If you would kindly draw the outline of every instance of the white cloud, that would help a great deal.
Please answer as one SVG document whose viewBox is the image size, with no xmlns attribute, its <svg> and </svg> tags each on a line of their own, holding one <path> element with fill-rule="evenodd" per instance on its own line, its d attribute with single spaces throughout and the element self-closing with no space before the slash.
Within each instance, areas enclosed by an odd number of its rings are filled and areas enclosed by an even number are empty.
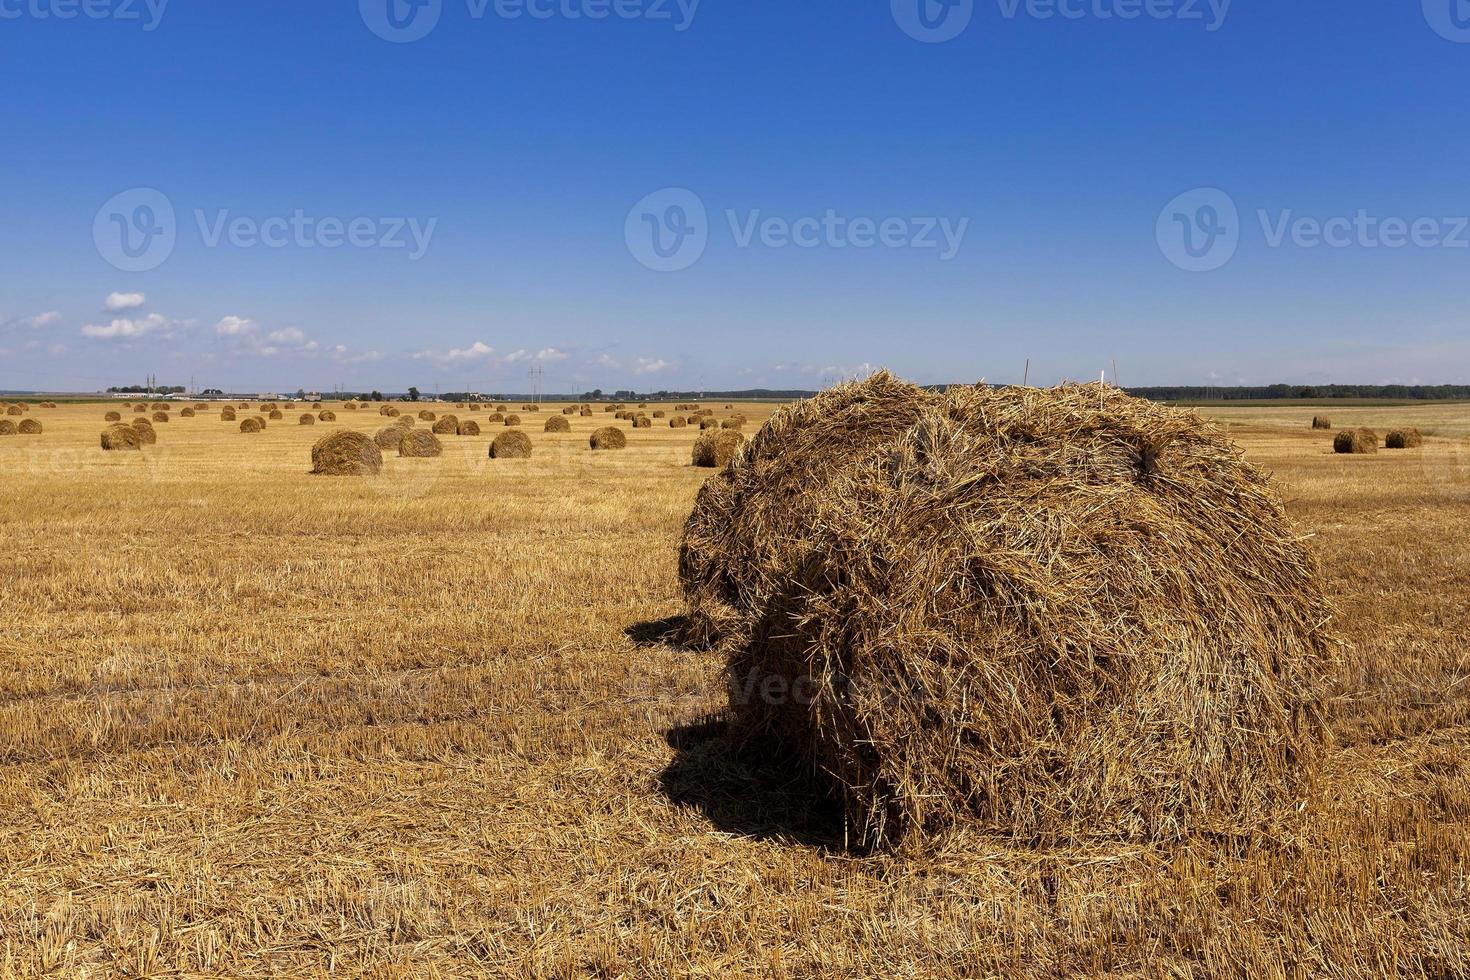
<svg viewBox="0 0 1470 980">
<path fill-rule="evenodd" d="M 508 364 L 513 364 L 528 359 L 531 355 L 525 349 L 519 349 L 504 356 L 504 361 Z"/>
<path fill-rule="evenodd" d="M 114 313 L 141 308 L 147 300 L 144 293 L 125 293 L 113 292 L 106 298 L 104 306 L 106 311 Z"/>
<path fill-rule="evenodd" d="M 661 359 L 637 358 L 632 372 L 636 375 L 652 374 L 671 369 L 673 365 Z"/>
<path fill-rule="evenodd" d="M 555 348 L 547 348 L 539 351 L 535 354 L 535 359 L 542 362 L 549 363 L 559 362 L 567 359 L 568 354 Z"/>
<path fill-rule="evenodd" d="M 294 345 L 301 345 L 307 342 L 306 334 L 297 327 L 288 327 L 283 329 L 271 332 L 267 337 L 268 341 L 275 344 Z"/>
<path fill-rule="evenodd" d="M 621 365 L 616 359 L 605 353 L 598 355 L 594 362 L 601 366 L 615 370 L 620 369 Z"/>
<path fill-rule="evenodd" d="M 48 311 L 43 313 L 24 318 L 19 321 L 22 326 L 33 329 L 46 327 L 60 322 L 61 314 L 57 311 Z"/>
<path fill-rule="evenodd" d="M 254 333 L 257 328 L 256 322 L 250 319 L 231 315 L 223 317 L 216 325 L 215 329 L 218 336 L 240 336 Z"/>
<path fill-rule="evenodd" d="M 161 315 L 155 313 L 141 319 L 117 318 L 106 324 L 88 324 L 82 328 L 82 334 L 87 337 L 97 339 L 134 339 L 153 333 L 168 325 L 169 321 Z"/>
<path fill-rule="evenodd" d="M 470 347 L 452 349 L 446 352 L 442 352 L 431 350 L 424 350 L 411 355 L 416 360 L 426 360 L 445 367 L 456 364 L 469 363 L 482 360 L 492 355 L 495 349 L 477 340 Z"/>
</svg>

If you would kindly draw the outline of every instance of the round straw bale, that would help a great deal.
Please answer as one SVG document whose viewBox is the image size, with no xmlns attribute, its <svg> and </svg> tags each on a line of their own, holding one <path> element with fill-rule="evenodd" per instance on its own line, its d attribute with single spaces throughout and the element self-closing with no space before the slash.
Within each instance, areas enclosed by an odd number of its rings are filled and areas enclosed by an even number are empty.
<svg viewBox="0 0 1470 980">
<path fill-rule="evenodd" d="M 388 407 L 384 413 L 386 416 L 396 418 L 401 416 L 402 414 L 399 409 L 392 407 Z"/>
<path fill-rule="evenodd" d="M 152 413 L 152 421 L 159 423 L 166 423 L 170 421 L 170 416 L 168 412 L 162 411 Z"/>
<path fill-rule="evenodd" d="M 508 427 L 511 426 L 518 426 L 522 424 L 522 421 L 519 415 L 513 414 L 505 415 L 503 424 Z"/>
<path fill-rule="evenodd" d="M 17 428 L 19 434 L 42 434 L 42 425 L 38 420 L 31 418 L 26 418 L 21 421 Z"/>
<path fill-rule="evenodd" d="M 580 417 L 592 417 L 594 414 L 593 410 L 589 407 L 585 407 L 580 410 Z"/>
<path fill-rule="evenodd" d="M 539 413 L 541 410 L 541 406 L 534 404 L 526 406 L 524 410 L 529 413 Z"/>
<path fill-rule="evenodd" d="M 501 433 L 493 440 L 489 448 L 489 457 L 495 459 L 518 458 L 529 458 L 532 454 L 532 443 L 527 434 L 521 430 L 514 430 Z"/>
<path fill-rule="evenodd" d="M 17 431 L 16 423 L 7 418 L 0 420 L 0 436 L 6 436 L 15 435 Z"/>
<path fill-rule="evenodd" d="M 1417 428 L 1409 427 L 1408 428 L 1392 430 L 1386 435 L 1385 444 L 1386 449 L 1406 449 L 1421 448 L 1423 444 L 1423 436 Z"/>
<path fill-rule="evenodd" d="M 471 420 L 464 420 L 458 424 L 457 434 L 461 436 L 477 436 L 481 434 L 481 430 L 478 422 Z"/>
<path fill-rule="evenodd" d="M 323 407 L 322 403 L 318 401 L 319 402 L 313 402 L 311 406 L 312 410 L 321 410 Z"/>
<path fill-rule="evenodd" d="M 1332 429 L 1332 424 L 1329 417 L 1319 415 L 1314 417 L 1311 424 L 1311 428 L 1315 430 L 1328 430 Z"/>
<path fill-rule="evenodd" d="M 604 409 L 604 413 L 615 413 L 619 411 L 618 407 L 614 405 L 607 405 Z"/>
<path fill-rule="evenodd" d="M 221 411 L 220 418 L 223 421 L 235 421 L 237 417 L 236 411 L 230 408 L 226 408 Z"/>
<path fill-rule="evenodd" d="M 196 413 L 194 409 L 187 407 L 181 410 L 180 415 L 181 418 L 191 418 L 196 416 Z"/>
<path fill-rule="evenodd" d="M 117 411 L 110 411 L 105 414 L 105 421 L 112 422 L 121 422 L 121 414 Z"/>
<path fill-rule="evenodd" d="M 375 444 L 382 449 L 395 450 L 401 441 L 405 430 L 401 427 L 392 425 L 380 428 L 374 437 Z"/>
<path fill-rule="evenodd" d="M 693 613 L 725 651 L 732 736 L 786 758 L 841 795 L 857 840 L 876 849 L 925 842 L 959 824 L 1029 842 L 1150 841 L 1217 835 L 1246 840 L 1296 811 L 1319 751 L 1320 700 L 1335 645 L 1317 565 L 1268 482 L 1218 430 L 1196 416 L 1094 384 L 1051 389 L 962 387 L 936 396 L 882 373 L 780 409 L 729 466 L 704 484 L 685 530 L 679 565 Z"/>
<path fill-rule="evenodd" d="M 422 429 L 404 430 L 398 446 L 399 456 L 404 457 L 424 458 L 441 456 L 443 450 L 442 443 L 431 431 Z"/>
<path fill-rule="evenodd" d="M 477 403 L 471 403 L 468 410 L 472 412 L 478 412 L 482 411 L 482 406 Z"/>
<path fill-rule="evenodd" d="M 495 407 L 495 411 L 503 414 L 508 412 L 508 405 L 504 404 L 497 404 Z"/>
<path fill-rule="evenodd" d="M 108 451 L 127 450 L 137 450 L 141 448 L 142 442 L 139 432 L 131 426 L 125 425 L 113 425 L 104 430 L 101 434 L 101 448 Z"/>
<path fill-rule="evenodd" d="M 681 415 L 675 415 L 668 418 L 668 425 L 672 428 L 679 428 L 686 427 L 687 423 L 686 418 Z"/>
<path fill-rule="evenodd" d="M 590 448 L 594 450 L 619 450 L 625 448 L 627 444 L 627 438 L 622 430 L 612 426 L 608 426 L 599 429 L 592 433 L 589 440 Z"/>
<path fill-rule="evenodd" d="M 134 409 L 135 414 L 141 414 L 146 415 L 149 410 L 146 405 L 137 405 Z"/>
<path fill-rule="evenodd" d="M 311 451 L 313 467 L 312 473 L 320 475 L 349 476 L 373 475 L 380 472 L 383 464 L 382 454 L 375 440 L 360 432 L 351 429 L 332 433 L 317 441 Z"/>
<path fill-rule="evenodd" d="M 698 417 L 701 430 L 705 429 L 720 428 L 719 421 L 711 417 Z"/>
<path fill-rule="evenodd" d="M 562 408 L 562 414 L 569 416 L 578 413 L 579 409 L 574 406 L 570 406 Z"/>
<path fill-rule="evenodd" d="M 335 414 L 332 410 L 321 410 L 317 416 L 318 420 L 326 422 L 334 422 L 337 418 Z"/>
<path fill-rule="evenodd" d="M 239 422 L 239 431 L 242 433 L 256 433 L 260 432 L 264 429 L 264 425 L 258 417 L 249 417 Z"/>
<path fill-rule="evenodd" d="M 281 420 L 284 416 L 281 410 L 274 409 L 269 412 L 268 418 L 271 420 Z"/>
<path fill-rule="evenodd" d="M 343 410 L 354 411 L 358 410 L 358 406 L 355 402 L 348 402 L 344 403 Z"/>
<path fill-rule="evenodd" d="M 1340 430 L 1336 435 L 1334 441 L 1334 451 L 1339 454 L 1373 454 L 1378 452 L 1378 437 L 1373 430 L 1366 428 Z"/>
<path fill-rule="evenodd" d="M 567 432 L 571 431 L 571 426 L 569 421 L 563 416 L 552 416 L 547 419 L 544 425 L 544 432 Z"/>
<path fill-rule="evenodd" d="M 692 456 L 693 465 L 699 467 L 722 467 L 729 463 L 746 441 L 743 434 L 735 430 L 726 429 L 709 431 L 700 435 L 694 444 Z"/>
<path fill-rule="evenodd" d="M 503 424 L 504 420 L 504 415 L 499 412 L 493 412 L 486 416 L 486 425 L 495 424 Z"/>
<path fill-rule="evenodd" d="M 314 425 L 316 422 L 316 417 L 312 414 L 308 412 L 299 416 L 299 425 Z"/>
<path fill-rule="evenodd" d="M 418 414 L 418 419 L 425 421 L 436 421 L 436 415 L 434 412 L 427 410 L 421 410 Z"/>
<path fill-rule="evenodd" d="M 416 424 L 415 418 L 411 415 L 404 414 L 394 417 L 390 425 L 404 430 L 414 428 Z"/>
<path fill-rule="evenodd" d="M 665 418 L 667 413 L 663 410 L 655 410 L 652 414 L 652 418 L 658 419 Z"/>
<path fill-rule="evenodd" d="M 457 434 L 459 427 L 459 420 L 454 414 L 446 414 L 435 421 L 432 427 L 433 432 L 439 434 Z"/>
<path fill-rule="evenodd" d="M 651 428 L 652 424 L 652 420 L 647 415 L 639 414 L 631 419 L 633 428 Z"/>
<path fill-rule="evenodd" d="M 743 419 L 732 418 L 724 420 L 721 424 L 721 429 L 737 431 L 742 429 L 744 423 Z"/>
</svg>

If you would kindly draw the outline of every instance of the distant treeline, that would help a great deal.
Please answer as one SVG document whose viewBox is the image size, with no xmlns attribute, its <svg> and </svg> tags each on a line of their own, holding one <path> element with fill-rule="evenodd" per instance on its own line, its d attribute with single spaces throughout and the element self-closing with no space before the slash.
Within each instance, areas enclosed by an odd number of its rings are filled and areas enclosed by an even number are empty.
<svg viewBox="0 0 1470 980">
<path fill-rule="evenodd" d="M 1130 394 L 1158 401 L 1216 401 L 1249 400 L 1324 399 L 1333 398 L 1356 399 L 1423 400 L 1470 400 L 1470 385 L 1299 385 L 1276 384 L 1267 386 L 1216 387 L 1212 386 L 1161 386 L 1126 388 Z"/>
</svg>

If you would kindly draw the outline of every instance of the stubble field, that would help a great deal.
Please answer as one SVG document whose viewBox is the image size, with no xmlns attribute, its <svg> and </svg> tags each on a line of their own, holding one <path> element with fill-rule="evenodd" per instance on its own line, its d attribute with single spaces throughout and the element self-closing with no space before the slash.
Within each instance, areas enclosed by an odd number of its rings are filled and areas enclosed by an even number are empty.
<svg viewBox="0 0 1470 980">
<path fill-rule="evenodd" d="M 715 656 L 671 643 L 666 621 L 682 610 L 675 565 L 680 529 L 707 471 L 688 465 L 697 429 L 630 429 L 599 409 L 563 435 L 540 431 L 558 405 L 522 417 L 536 450 L 531 460 L 488 460 L 492 425 L 479 437 L 444 436 L 444 457 L 387 460 L 382 476 L 356 479 L 309 476 L 311 442 L 335 428 L 375 431 L 385 419 L 328 402 L 339 421 L 299 427 L 295 411 L 252 436 L 210 411 L 156 425 L 159 443 L 140 452 L 101 452 L 104 403 L 32 409 L 44 433 L 0 438 L 0 532 L 6 558 L 0 674 L 0 974 L 209 975 L 868 977 L 1104 976 L 1251 977 L 1470 976 L 1470 405 L 1333 409 L 1335 424 L 1417 425 L 1431 434 L 1422 450 L 1334 457 L 1330 434 L 1308 430 L 1312 408 L 1208 409 L 1276 481 L 1320 559 L 1346 641 L 1330 708 L 1335 743 L 1292 832 L 1251 844 L 1038 850 L 1010 840 L 958 835 L 933 852 L 869 857 L 845 849 L 840 813 L 769 761 L 734 756 L 718 736 L 724 690 Z M 626 451 L 590 453 L 586 436 L 606 423 L 628 430 Z M 751 433 L 773 406 L 739 404 Z"/>
</svg>

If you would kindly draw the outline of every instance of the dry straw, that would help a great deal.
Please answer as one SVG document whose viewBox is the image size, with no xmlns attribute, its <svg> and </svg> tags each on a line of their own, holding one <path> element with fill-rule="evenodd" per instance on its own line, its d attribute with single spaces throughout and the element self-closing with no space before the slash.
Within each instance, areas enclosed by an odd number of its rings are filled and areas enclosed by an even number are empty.
<svg viewBox="0 0 1470 980">
<path fill-rule="evenodd" d="M 441 456 L 443 450 L 442 443 L 431 431 L 422 429 L 405 430 L 397 447 L 400 457 L 425 458 Z"/>
<path fill-rule="evenodd" d="M 166 423 L 170 421 L 170 417 L 167 411 L 158 411 L 153 413 L 152 417 L 152 421 L 158 423 Z"/>
<path fill-rule="evenodd" d="M 701 430 L 706 429 L 716 428 L 720 427 L 720 422 L 714 418 L 705 416 L 707 417 L 698 417 Z"/>
<path fill-rule="evenodd" d="M 17 429 L 20 434 L 42 434 L 42 425 L 38 420 L 31 418 L 26 418 L 19 423 Z"/>
<path fill-rule="evenodd" d="M 250 417 L 241 421 L 239 425 L 239 431 L 242 433 L 259 433 L 264 429 L 264 425 L 260 419 L 256 417 Z"/>
<path fill-rule="evenodd" d="M 1423 444 L 1423 436 L 1417 428 L 1410 427 L 1391 431 L 1385 436 L 1385 448 L 1394 450 L 1421 448 Z"/>
<path fill-rule="evenodd" d="M 434 412 L 427 410 L 421 410 L 418 414 L 418 418 L 423 421 L 429 421 L 431 422 L 436 420 L 436 415 Z"/>
<path fill-rule="evenodd" d="M 625 448 L 627 444 L 627 438 L 622 430 L 612 426 L 608 426 L 599 429 L 592 433 L 589 440 L 591 450 L 619 450 Z"/>
<path fill-rule="evenodd" d="M 196 413 L 194 409 L 187 407 L 181 410 L 180 415 L 181 418 L 192 418 L 196 416 Z"/>
<path fill-rule="evenodd" d="M 142 443 L 138 430 L 126 425 L 114 425 L 104 430 L 101 434 L 101 448 L 108 451 L 131 450 L 139 450 Z"/>
<path fill-rule="evenodd" d="M 374 438 L 375 444 L 382 449 L 396 449 L 403 437 L 404 429 L 398 426 L 391 425 L 379 429 Z"/>
<path fill-rule="evenodd" d="M 299 425 L 314 425 L 316 422 L 316 417 L 310 413 L 304 413 L 299 418 Z"/>
<path fill-rule="evenodd" d="M 489 457 L 493 459 L 528 458 L 532 455 L 532 443 L 529 437 L 524 431 L 516 430 L 500 433 L 492 442 L 489 448 Z"/>
<path fill-rule="evenodd" d="M 686 528 L 679 565 L 696 626 L 723 648 L 731 694 L 731 732 L 741 740 L 788 756 L 841 794 L 855 839 L 878 848 L 918 844 L 960 823 L 1027 842 L 1158 841 L 1198 834 L 1250 837 L 1295 811 L 1318 751 L 1320 690 L 1333 647 L 1317 566 L 1268 482 L 1219 431 L 1195 416 L 1094 384 L 1048 389 L 963 387 L 936 396 L 882 373 L 779 410 L 729 466 L 704 484 Z"/>
<path fill-rule="evenodd" d="M 567 432 L 571 431 L 571 425 L 565 416 L 552 416 L 547 419 L 544 425 L 544 432 Z"/>
<path fill-rule="evenodd" d="M 1328 430 L 1332 429 L 1332 424 L 1329 417 L 1317 415 L 1312 419 L 1311 427 L 1315 430 Z"/>
<path fill-rule="evenodd" d="M 320 475 L 347 476 L 375 475 L 380 472 L 383 464 L 382 454 L 376 442 L 364 434 L 356 431 L 346 430 L 328 435 L 316 442 L 311 451 L 313 467 L 312 473 Z"/>
<path fill-rule="evenodd" d="M 5 419 L 0 419 L 0 436 L 8 436 L 15 435 L 17 431 L 16 423 L 7 418 Z"/>
<path fill-rule="evenodd" d="M 521 425 L 522 421 L 519 415 L 513 414 L 509 414 L 504 417 L 504 425 L 508 427 Z"/>
<path fill-rule="evenodd" d="M 110 411 L 105 414 L 105 421 L 110 422 L 121 422 L 121 414 L 117 411 Z"/>
<path fill-rule="evenodd" d="M 687 422 L 685 417 L 681 415 L 676 415 L 669 417 L 668 422 L 669 427 L 674 428 L 682 428 L 687 426 Z"/>
<path fill-rule="evenodd" d="M 327 422 L 331 422 L 336 421 L 336 413 L 330 410 L 323 410 L 318 413 L 317 417 L 320 421 Z"/>
<path fill-rule="evenodd" d="M 651 428 L 652 424 L 652 420 L 647 415 L 639 414 L 631 419 L 633 428 Z"/>
<path fill-rule="evenodd" d="M 268 418 L 271 420 L 279 420 L 284 418 L 283 412 L 279 409 L 272 409 L 268 414 Z"/>
<path fill-rule="evenodd" d="M 1341 454 L 1373 454 L 1378 452 L 1378 437 L 1373 430 L 1365 428 L 1359 428 L 1350 430 L 1344 430 L 1337 433 L 1334 440 L 1334 452 Z"/>
<path fill-rule="evenodd" d="M 453 435 L 458 433 L 459 427 L 459 420 L 454 414 L 447 414 L 435 420 L 432 431 L 437 434 L 442 434 Z"/>
<path fill-rule="evenodd" d="M 724 467 L 734 458 L 746 441 L 744 435 L 735 430 L 726 429 L 710 431 L 699 436 L 693 447 L 692 460 L 694 467 Z"/>
<path fill-rule="evenodd" d="M 226 408 L 221 411 L 220 417 L 221 421 L 235 421 L 237 417 L 235 409 Z"/>
<path fill-rule="evenodd" d="M 457 434 L 461 436 L 477 436 L 481 434 L 481 430 L 479 424 L 473 420 L 466 420 L 459 423 L 457 431 Z"/>
</svg>

